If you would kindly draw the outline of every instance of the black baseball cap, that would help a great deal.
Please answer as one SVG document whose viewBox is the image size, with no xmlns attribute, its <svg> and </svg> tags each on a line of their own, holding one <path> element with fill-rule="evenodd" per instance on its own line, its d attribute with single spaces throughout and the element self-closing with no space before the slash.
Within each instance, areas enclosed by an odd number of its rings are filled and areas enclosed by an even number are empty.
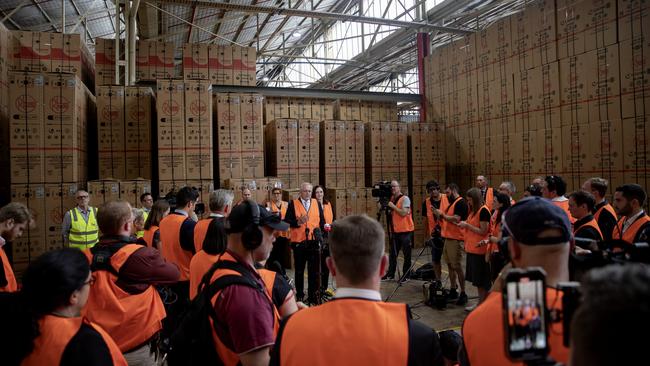
<svg viewBox="0 0 650 366">
<path fill-rule="evenodd" d="M 550 202 L 550 201 L 541 197 L 532 196 L 521 200 L 505 212 L 503 221 L 505 234 L 509 235 L 518 242 L 527 245 L 538 245 L 557 244 L 567 242 L 572 238 L 571 224 L 568 217 L 564 210 Z M 559 236 L 539 238 L 539 234 L 545 230 L 552 228 L 560 230 Z"/>
<path fill-rule="evenodd" d="M 244 201 L 233 208 L 227 218 L 228 224 L 226 229 L 228 233 L 236 233 L 243 232 L 246 227 L 254 221 L 251 206 Z M 259 212 L 259 221 L 258 226 L 267 226 L 279 231 L 286 231 L 289 229 L 289 225 L 281 220 L 278 216 L 270 212 L 266 208 L 256 203 L 252 203 L 258 206 Z"/>
</svg>

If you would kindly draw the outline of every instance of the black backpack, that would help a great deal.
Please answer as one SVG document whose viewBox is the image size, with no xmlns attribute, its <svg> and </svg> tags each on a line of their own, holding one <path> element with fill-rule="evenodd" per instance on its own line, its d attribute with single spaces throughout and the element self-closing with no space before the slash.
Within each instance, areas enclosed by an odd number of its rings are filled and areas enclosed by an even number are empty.
<svg viewBox="0 0 650 366">
<path fill-rule="evenodd" d="M 220 260 L 214 264 L 202 278 L 197 296 L 191 301 L 190 305 L 181 318 L 178 328 L 173 331 L 170 341 L 170 348 L 167 357 L 169 366 L 180 365 L 224 365 L 215 348 L 212 336 L 212 327 L 209 321 L 210 317 L 216 323 L 216 313 L 212 305 L 211 300 L 217 292 L 233 284 L 245 285 L 256 289 L 261 292 L 266 291 L 259 283 L 250 277 L 247 269 L 242 265 L 236 262 Z M 216 269 L 227 269 L 236 271 L 242 275 L 224 275 L 212 283 L 210 281 Z"/>
</svg>

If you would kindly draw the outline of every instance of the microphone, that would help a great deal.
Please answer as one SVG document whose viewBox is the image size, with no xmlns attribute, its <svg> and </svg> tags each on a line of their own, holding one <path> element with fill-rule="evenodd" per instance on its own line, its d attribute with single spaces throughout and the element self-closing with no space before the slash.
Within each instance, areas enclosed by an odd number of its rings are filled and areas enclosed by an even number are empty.
<svg viewBox="0 0 650 366">
<path fill-rule="evenodd" d="M 320 228 L 314 228 L 313 231 L 313 239 L 317 241 L 322 242 L 323 240 L 323 234 Z"/>
</svg>

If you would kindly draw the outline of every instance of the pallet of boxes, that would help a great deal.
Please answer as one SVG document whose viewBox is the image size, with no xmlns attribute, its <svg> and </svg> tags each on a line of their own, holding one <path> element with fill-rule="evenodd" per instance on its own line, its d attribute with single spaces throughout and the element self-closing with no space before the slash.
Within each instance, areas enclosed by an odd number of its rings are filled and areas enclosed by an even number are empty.
<svg viewBox="0 0 650 366">
<path fill-rule="evenodd" d="M 88 129 L 94 120 L 95 110 L 95 99 L 90 90 L 94 87 L 92 65 L 90 54 L 78 34 L 68 34 L 16 31 L 8 32 L 3 27 L 0 31 L 1 96 L 9 110 L 2 110 L 2 124 L 8 124 L 8 150 L 10 200 L 25 203 L 33 213 L 35 222 L 20 239 L 13 242 L 12 253 L 14 268 L 20 273 L 32 259 L 49 250 L 59 248 L 63 245 L 61 226 L 63 214 L 75 206 L 75 192 L 86 185 L 88 160 Z"/>
</svg>

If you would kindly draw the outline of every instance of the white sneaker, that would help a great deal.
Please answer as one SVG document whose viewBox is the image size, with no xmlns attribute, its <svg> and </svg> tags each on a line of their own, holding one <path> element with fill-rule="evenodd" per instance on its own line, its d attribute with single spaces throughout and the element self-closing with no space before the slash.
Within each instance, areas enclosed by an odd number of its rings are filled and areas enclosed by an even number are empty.
<svg viewBox="0 0 650 366">
<path fill-rule="evenodd" d="M 468 312 L 470 312 L 474 310 L 479 305 L 477 304 L 474 305 L 465 307 L 465 311 Z"/>
</svg>

